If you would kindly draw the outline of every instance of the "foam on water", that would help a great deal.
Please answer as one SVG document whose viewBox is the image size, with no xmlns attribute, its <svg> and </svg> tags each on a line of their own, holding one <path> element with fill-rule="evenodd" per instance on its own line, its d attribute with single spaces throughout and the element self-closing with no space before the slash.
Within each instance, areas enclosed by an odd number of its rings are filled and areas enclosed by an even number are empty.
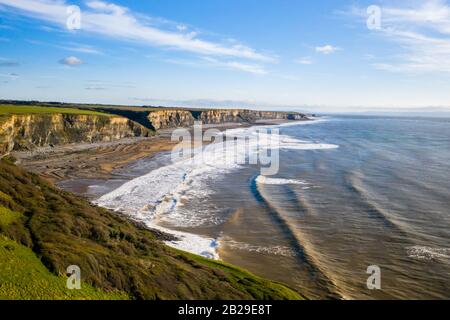
<svg viewBox="0 0 450 320">
<path fill-rule="evenodd" d="M 206 184 L 221 178 L 225 174 L 242 168 L 248 154 L 256 153 L 261 150 L 276 148 L 267 133 L 257 131 L 257 127 L 243 129 L 241 128 L 226 131 L 225 136 L 243 138 L 238 142 L 238 146 L 219 143 L 211 144 L 203 148 L 203 152 L 197 153 L 191 158 L 181 159 L 153 170 L 147 174 L 130 181 L 95 201 L 100 206 L 123 213 L 152 227 L 160 229 L 157 222 L 176 227 L 192 227 L 204 225 L 222 223 L 210 206 L 201 206 L 213 192 Z M 182 240 L 168 243 L 168 244 L 183 250 L 209 257 L 218 258 L 215 239 L 204 238 L 196 235 L 163 229 L 163 231 L 177 235 Z M 338 148 L 334 145 L 318 144 L 300 140 L 280 134 L 280 149 L 309 150 Z M 283 183 L 304 184 L 303 182 L 295 180 L 266 179 L 266 183 Z M 194 212 L 185 209 L 182 203 L 187 200 L 199 203 Z M 259 139 L 245 139 L 253 136 Z"/>
<path fill-rule="evenodd" d="M 219 240 L 221 247 L 227 247 L 231 249 L 248 251 L 249 252 L 258 253 L 268 255 L 266 254 L 278 256 L 293 257 L 297 256 L 299 254 L 295 250 L 289 247 L 285 246 L 264 246 L 254 245 L 242 242 L 236 241 L 228 237 Z"/>
<path fill-rule="evenodd" d="M 450 259 L 450 248 L 435 248 L 423 246 L 412 246 L 414 247 L 410 247 L 406 248 L 407 253 L 408 257 L 420 260 L 429 261 L 435 260 L 440 258 L 445 259 Z"/>
<path fill-rule="evenodd" d="M 176 236 L 179 239 L 175 241 L 165 241 L 166 244 L 170 246 L 184 251 L 189 252 L 208 258 L 218 260 L 219 256 L 217 251 L 218 245 L 218 241 L 215 239 L 205 237 L 189 233 L 172 230 L 155 225 L 151 226 L 156 229 Z"/>
<path fill-rule="evenodd" d="M 308 183 L 304 181 L 293 179 L 273 178 L 267 177 L 265 176 L 261 175 L 257 177 L 256 182 L 261 184 L 272 185 L 308 185 Z"/>
</svg>

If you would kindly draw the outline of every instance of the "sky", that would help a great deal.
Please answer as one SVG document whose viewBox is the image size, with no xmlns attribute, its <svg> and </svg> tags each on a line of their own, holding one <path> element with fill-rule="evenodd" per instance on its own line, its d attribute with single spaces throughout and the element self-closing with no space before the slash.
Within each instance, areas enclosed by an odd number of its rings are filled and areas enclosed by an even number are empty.
<svg viewBox="0 0 450 320">
<path fill-rule="evenodd" d="M 112 2 L 97 0 L 0 0 L 0 99 L 34 100 L 90 103 L 203 107 L 243 107 L 278 110 L 337 111 L 398 110 L 425 109 L 450 111 L 450 1 L 442 0 L 341 1 L 277 0 L 116 0 Z"/>
</svg>

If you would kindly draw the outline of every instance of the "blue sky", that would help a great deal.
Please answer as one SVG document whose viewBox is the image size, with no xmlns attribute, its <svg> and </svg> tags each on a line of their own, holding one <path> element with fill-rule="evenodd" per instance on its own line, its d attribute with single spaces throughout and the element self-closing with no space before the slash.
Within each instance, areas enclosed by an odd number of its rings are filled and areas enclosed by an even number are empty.
<svg viewBox="0 0 450 320">
<path fill-rule="evenodd" d="M 314 111 L 359 111 L 380 108 L 396 110 L 406 108 L 437 107 L 450 109 L 450 2 L 443 0 L 411 1 L 392 1 L 212 0 L 167 0 L 129 1 L 0 0 L 0 98 L 15 99 L 118 104 L 235 107 L 249 107 L 267 109 L 304 109 Z M 76 16 L 67 8 L 74 5 L 79 6 L 81 20 L 78 27 Z M 369 15 L 366 9 L 374 4 L 381 15 Z M 367 25 L 367 20 L 374 17 L 373 24 Z"/>
</svg>

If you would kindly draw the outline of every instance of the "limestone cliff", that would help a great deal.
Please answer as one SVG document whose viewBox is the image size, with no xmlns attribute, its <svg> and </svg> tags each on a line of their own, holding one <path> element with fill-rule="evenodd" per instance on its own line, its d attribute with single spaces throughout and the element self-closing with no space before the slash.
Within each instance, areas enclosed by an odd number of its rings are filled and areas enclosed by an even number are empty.
<svg viewBox="0 0 450 320">
<path fill-rule="evenodd" d="M 173 110 L 167 109 L 169 110 L 164 110 L 152 112 L 148 113 L 148 119 L 155 130 L 179 127 L 188 127 L 194 124 L 195 119 L 190 111 L 180 110 Z"/>
<path fill-rule="evenodd" d="M 260 120 L 270 120 L 274 119 L 283 120 L 306 120 L 307 118 L 304 114 L 293 112 L 274 112 L 268 111 L 238 110 L 239 109 L 231 110 L 199 110 L 167 109 L 163 110 L 153 111 L 148 114 L 148 119 L 155 130 L 179 127 L 188 127 L 193 125 L 195 121 L 200 121 L 204 124 L 242 123 L 254 123 Z"/>
<path fill-rule="evenodd" d="M 81 143 L 108 142 L 131 137 L 143 137 L 148 136 L 159 130 L 181 127 L 191 127 L 195 121 L 200 121 L 204 124 L 245 123 L 253 124 L 260 120 L 278 119 L 283 120 L 304 120 L 308 118 L 303 114 L 292 112 L 273 112 L 267 111 L 212 109 L 206 110 L 165 108 L 149 110 L 141 108 L 137 110 L 122 108 L 101 108 L 94 111 L 102 111 L 110 115 L 50 113 L 52 114 L 7 114 L 0 116 L 0 154 L 4 154 L 14 150 L 27 150 L 38 147 L 74 143 Z"/>
<path fill-rule="evenodd" d="M 108 142 L 130 137 L 147 136 L 151 134 L 150 130 L 124 117 L 112 116 L 87 115 L 67 114 L 21 114 L 3 116 L 0 120 L 0 152 L 5 153 L 15 150 L 25 150 L 43 146 L 55 145 L 71 143 L 96 142 Z"/>
</svg>

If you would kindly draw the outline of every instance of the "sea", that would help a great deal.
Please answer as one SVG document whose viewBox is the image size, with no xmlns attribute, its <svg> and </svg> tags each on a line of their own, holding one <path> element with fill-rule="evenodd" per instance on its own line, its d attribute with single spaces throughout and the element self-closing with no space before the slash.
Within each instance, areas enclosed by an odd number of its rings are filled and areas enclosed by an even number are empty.
<svg viewBox="0 0 450 320">
<path fill-rule="evenodd" d="M 177 237 L 177 241 L 167 242 L 168 245 L 213 259 L 219 259 L 236 265 L 264 277 L 285 283 L 311 299 L 450 299 L 450 118 L 331 115 L 312 120 L 281 125 L 231 129 L 223 135 L 237 137 L 260 137 L 274 132 L 279 133 L 276 148 L 265 139 L 239 140 L 232 147 L 217 142 L 206 145 L 192 157 L 174 159 L 170 152 L 137 161 L 116 173 L 116 178 L 106 182 L 91 182 L 88 189 L 96 204 L 119 212 Z M 263 164 L 247 160 L 262 152 L 268 156 L 277 155 L 277 171 L 268 175 L 262 173 Z"/>
</svg>

